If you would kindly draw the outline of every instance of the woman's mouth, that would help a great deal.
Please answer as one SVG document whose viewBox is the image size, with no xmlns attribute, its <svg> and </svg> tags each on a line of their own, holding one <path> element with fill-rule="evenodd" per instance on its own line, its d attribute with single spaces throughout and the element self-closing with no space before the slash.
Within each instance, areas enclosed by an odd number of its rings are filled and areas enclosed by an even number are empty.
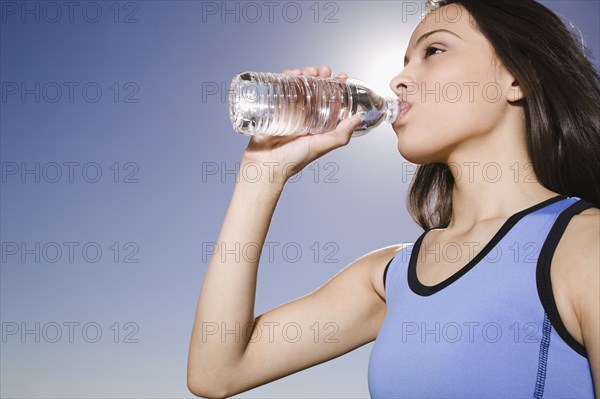
<svg viewBox="0 0 600 399">
<path fill-rule="evenodd" d="M 406 102 L 402 102 L 401 108 L 397 117 L 396 120 L 393 125 L 394 127 L 398 126 L 402 124 L 405 117 L 411 108 L 410 104 Z"/>
</svg>

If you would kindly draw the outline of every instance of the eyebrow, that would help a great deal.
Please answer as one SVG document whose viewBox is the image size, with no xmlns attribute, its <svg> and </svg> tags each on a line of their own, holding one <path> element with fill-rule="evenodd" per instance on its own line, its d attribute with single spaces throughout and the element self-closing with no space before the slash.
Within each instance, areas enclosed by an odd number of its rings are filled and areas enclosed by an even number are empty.
<svg viewBox="0 0 600 399">
<path fill-rule="evenodd" d="M 418 38 L 415 43 L 413 47 L 413 49 L 417 47 L 423 40 L 437 32 L 444 32 L 449 33 L 457 37 L 462 40 L 463 40 L 460 36 L 453 32 L 449 30 L 445 29 L 435 29 L 437 30 L 430 31 L 425 33 Z M 404 60 L 404 62 L 405 66 L 408 62 L 409 60 L 405 55 Z"/>
</svg>

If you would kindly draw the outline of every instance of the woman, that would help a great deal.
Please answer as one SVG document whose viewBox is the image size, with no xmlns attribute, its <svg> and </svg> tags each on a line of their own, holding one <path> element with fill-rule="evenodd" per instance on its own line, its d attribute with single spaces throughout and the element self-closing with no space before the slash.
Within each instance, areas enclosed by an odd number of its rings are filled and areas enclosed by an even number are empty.
<svg viewBox="0 0 600 399">
<path fill-rule="evenodd" d="M 412 217 L 426 231 L 412 244 L 380 248 L 352 262 L 318 290 L 254 318 L 253 310 L 259 256 L 243 257 L 237 264 L 213 255 L 200 294 L 188 359 L 188 388 L 197 396 L 224 397 L 245 391 L 337 357 L 376 339 L 369 365 L 369 387 L 372 397 L 589 397 L 600 396 L 600 242 L 600 187 L 597 179 L 600 166 L 600 92 L 597 75 L 569 31 L 555 15 L 533 0 L 455 1 L 428 2 L 428 13 L 411 35 L 402 72 L 391 80 L 391 88 L 411 106 L 408 112 L 393 125 L 398 138 L 398 150 L 406 160 L 420 165 L 411 185 L 408 202 Z M 241 161 L 265 165 L 261 179 L 237 183 L 217 242 L 229 248 L 250 243 L 262 248 L 274 209 L 287 179 L 324 154 L 347 144 L 360 118 L 354 117 L 342 121 L 333 132 L 297 137 L 252 137 Z M 267 334 L 270 326 L 292 324 L 304 334 L 287 337 Z M 329 67 L 286 71 L 290 74 L 330 77 Z M 330 341 L 313 333 L 327 324 L 335 334 Z"/>
</svg>

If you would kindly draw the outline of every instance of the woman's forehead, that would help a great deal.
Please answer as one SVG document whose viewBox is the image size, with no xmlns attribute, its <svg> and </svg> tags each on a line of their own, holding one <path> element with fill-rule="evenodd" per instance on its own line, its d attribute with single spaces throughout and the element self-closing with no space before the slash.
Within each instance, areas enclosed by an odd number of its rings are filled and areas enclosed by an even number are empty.
<svg viewBox="0 0 600 399">
<path fill-rule="evenodd" d="M 419 22 L 413 31 L 410 40 L 411 45 L 423 34 L 434 30 L 441 29 L 448 30 L 457 34 L 463 38 L 471 37 L 478 34 L 474 26 L 471 15 L 461 6 L 457 4 L 450 4 L 431 11 Z"/>
</svg>

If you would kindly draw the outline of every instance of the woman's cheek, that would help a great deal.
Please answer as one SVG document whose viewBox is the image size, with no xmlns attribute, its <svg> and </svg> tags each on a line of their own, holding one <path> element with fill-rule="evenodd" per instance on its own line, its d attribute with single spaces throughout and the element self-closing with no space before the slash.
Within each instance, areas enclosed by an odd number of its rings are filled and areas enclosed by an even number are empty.
<svg viewBox="0 0 600 399">
<path fill-rule="evenodd" d="M 454 130 L 450 130 L 451 126 L 446 126 L 436 118 L 416 118 L 398 131 L 398 149 L 402 156 L 410 162 L 418 164 L 423 164 L 435 162 L 440 162 L 445 156 L 448 149 L 456 137 L 457 132 Z"/>
<path fill-rule="evenodd" d="M 405 126 L 398 131 L 398 150 L 405 159 L 412 163 L 421 164 L 436 162 L 444 162 L 453 148 L 459 143 L 477 134 L 480 129 L 478 117 L 473 114 L 462 114 L 455 107 L 439 106 L 428 114 L 424 112 L 419 114 L 415 112 Z"/>
<path fill-rule="evenodd" d="M 463 95 L 460 100 L 453 103 L 447 102 L 439 107 L 440 113 L 440 117 L 439 122 L 455 131 L 465 132 L 469 136 L 468 132 L 474 133 L 480 131 L 491 128 L 496 116 L 500 111 L 499 102 L 493 99 L 486 99 L 483 95 L 475 93 Z"/>
</svg>

